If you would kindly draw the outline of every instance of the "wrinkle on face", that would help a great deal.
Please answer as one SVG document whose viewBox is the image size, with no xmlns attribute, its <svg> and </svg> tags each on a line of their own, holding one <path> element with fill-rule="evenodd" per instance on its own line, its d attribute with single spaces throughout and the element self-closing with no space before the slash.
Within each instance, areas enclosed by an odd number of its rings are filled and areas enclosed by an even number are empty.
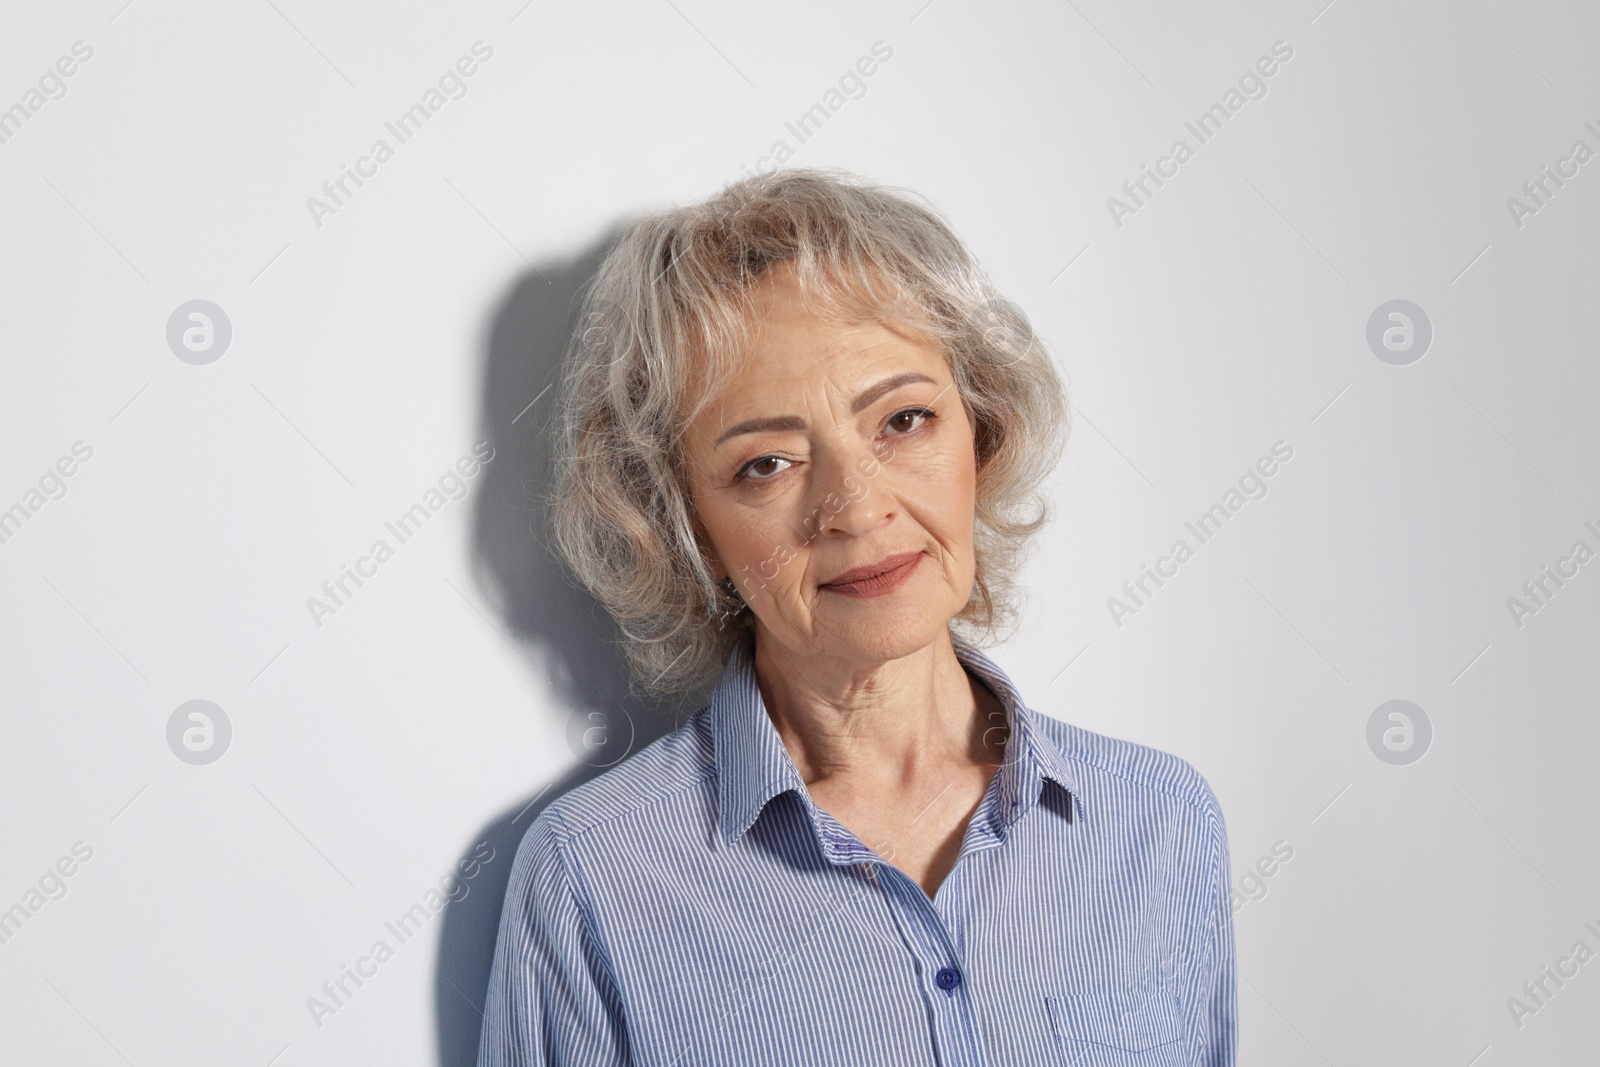
<svg viewBox="0 0 1600 1067">
<path fill-rule="evenodd" d="M 973 427 L 943 354 L 930 342 L 896 324 L 843 322 L 822 316 L 808 305 L 790 273 L 777 270 L 753 293 L 751 342 L 736 370 L 693 418 L 684 446 L 696 516 L 715 573 L 732 576 L 762 632 L 797 653 L 859 659 L 890 658 L 927 645 L 969 601 L 974 577 L 973 521 L 977 479 Z M 884 597 L 850 598 L 821 587 L 840 573 L 904 551 L 925 553 L 907 583 Z M 911 375 L 925 380 L 902 382 L 862 407 L 858 401 L 884 380 Z M 789 421 L 717 441 L 730 427 L 788 416 Z M 775 472 L 766 481 L 738 477 L 741 467 L 764 456 L 757 473 Z M 931 419 L 914 413 L 914 408 L 934 411 Z"/>
</svg>

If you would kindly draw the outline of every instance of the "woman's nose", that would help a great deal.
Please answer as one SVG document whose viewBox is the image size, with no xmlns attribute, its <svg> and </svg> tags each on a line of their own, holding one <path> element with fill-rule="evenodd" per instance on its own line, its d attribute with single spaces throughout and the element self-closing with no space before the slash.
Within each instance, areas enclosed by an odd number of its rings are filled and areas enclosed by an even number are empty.
<svg viewBox="0 0 1600 1067">
<path fill-rule="evenodd" d="M 865 536 L 887 524 L 894 516 L 897 504 L 884 483 L 887 474 L 868 448 L 832 454 L 819 466 L 813 513 L 819 517 L 813 527 L 823 536 Z"/>
</svg>

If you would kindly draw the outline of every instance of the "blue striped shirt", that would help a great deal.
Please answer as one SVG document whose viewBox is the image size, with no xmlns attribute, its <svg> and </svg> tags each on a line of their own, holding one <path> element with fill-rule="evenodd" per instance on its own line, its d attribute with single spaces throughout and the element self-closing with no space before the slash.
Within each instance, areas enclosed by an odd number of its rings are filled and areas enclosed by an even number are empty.
<svg viewBox="0 0 1600 1067">
<path fill-rule="evenodd" d="M 1180 757 L 1073 726 L 1029 710 L 993 661 L 957 643 L 961 664 L 998 697 L 1008 716 L 1007 755 L 969 824 L 955 865 L 930 900 L 925 890 L 814 803 L 762 702 L 748 650 L 734 652 L 708 704 L 670 734 L 547 806 L 525 834 L 510 877 L 486 1003 L 479 1062 L 484 1067 L 534 1065 L 919 1065 L 1232 1066 L 1236 1047 L 1234 946 L 1225 822 L 1206 779 Z"/>
</svg>

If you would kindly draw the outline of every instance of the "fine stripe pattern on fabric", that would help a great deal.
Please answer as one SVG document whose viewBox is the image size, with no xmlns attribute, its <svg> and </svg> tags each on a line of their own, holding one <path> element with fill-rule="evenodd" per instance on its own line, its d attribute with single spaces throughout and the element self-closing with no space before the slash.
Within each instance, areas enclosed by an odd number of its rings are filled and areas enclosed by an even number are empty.
<svg viewBox="0 0 1600 1067">
<path fill-rule="evenodd" d="M 958 643 L 960 663 L 1006 708 L 1006 757 L 967 828 L 958 861 L 933 897 L 813 802 L 761 701 L 748 648 L 734 652 L 708 704 L 677 729 L 543 810 L 523 838 L 510 877 L 487 997 L 479 1061 L 482 1067 L 654 1065 L 1068 1065 L 1084 1067 L 1233 1067 L 1236 1052 L 1235 958 L 1225 823 L 1211 788 L 1191 764 L 1166 752 L 1082 729 L 1029 709 L 997 664 Z"/>
</svg>

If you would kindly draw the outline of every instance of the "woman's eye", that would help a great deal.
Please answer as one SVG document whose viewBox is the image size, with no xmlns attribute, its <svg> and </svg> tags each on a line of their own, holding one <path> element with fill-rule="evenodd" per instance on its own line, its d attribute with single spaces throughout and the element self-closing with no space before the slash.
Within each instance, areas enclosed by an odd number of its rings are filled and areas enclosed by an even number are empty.
<svg viewBox="0 0 1600 1067">
<path fill-rule="evenodd" d="M 886 428 L 897 434 L 905 434 L 917 429 L 921 422 L 932 417 L 934 413 L 927 409 L 919 408 L 902 410 L 891 416 L 886 424 Z"/>
<path fill-rule="evenodd" d="M 741 477 L 756 481 L 769 479 L 779 473 L 790 465 L 790 461 L 776 456 L 763 456 L 751 461 L 742 468 L 739 473 Z"/>
</svg>

